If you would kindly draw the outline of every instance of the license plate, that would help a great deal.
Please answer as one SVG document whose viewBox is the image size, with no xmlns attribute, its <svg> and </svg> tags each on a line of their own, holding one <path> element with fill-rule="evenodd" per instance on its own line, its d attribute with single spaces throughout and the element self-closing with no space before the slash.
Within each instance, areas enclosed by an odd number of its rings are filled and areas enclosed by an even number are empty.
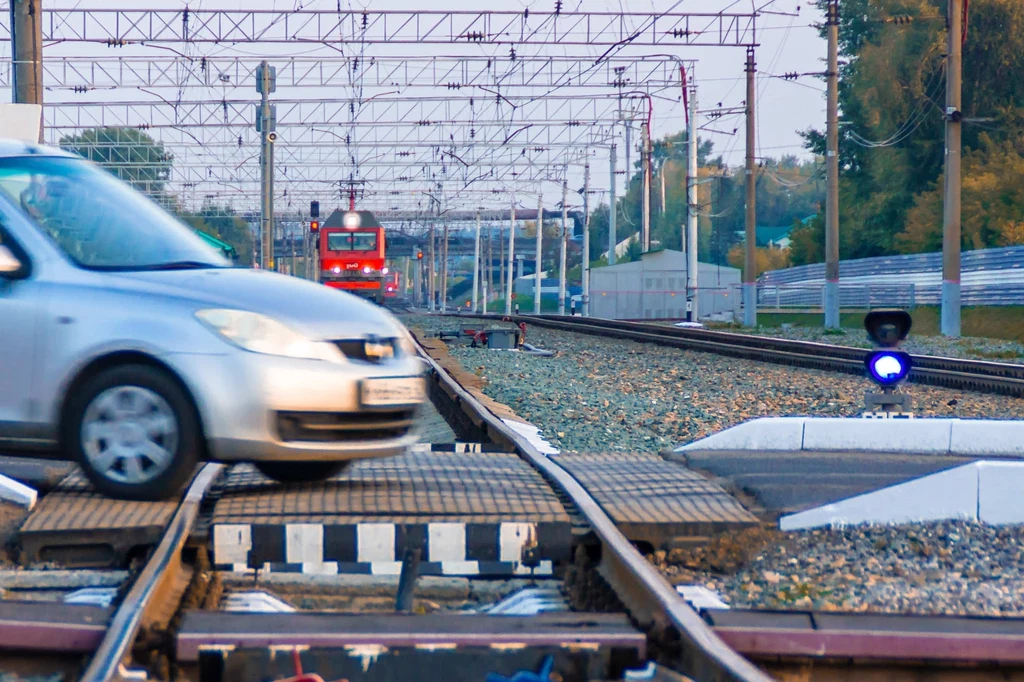
<svg viewBox="0 0 1024 682">
<path fill-rule="evenodd" d="M 363 405 L 371 407 L 418 404 L 425 400 L 425 383 L 422 377 L 401 377 L 395 378 L 364 379 L 361 386 L 361 401 Z"/>
</svg>

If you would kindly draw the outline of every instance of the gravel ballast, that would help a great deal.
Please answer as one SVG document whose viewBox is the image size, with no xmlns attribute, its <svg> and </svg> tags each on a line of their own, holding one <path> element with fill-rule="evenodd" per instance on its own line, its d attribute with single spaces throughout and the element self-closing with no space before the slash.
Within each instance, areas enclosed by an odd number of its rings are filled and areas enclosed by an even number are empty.
<svg viewBox="0 0 1024 682">
<path fill-rule="evenodd" d="M 466 370 L 484 379 L 484 393 L 533 423 L 553 446 L 567 452 L 655 452 L 703 437 L 752 418 L 766 416 L 856 416 L 863 411 L 863 393 L 873 387 L 867 378 L 763 363 L 654 345 L 530 327 L 526 341 L 557 354 L 548 358 L 521 353 L 473 349 L 459 343 L 449 344 L 450 353 Z M 831 611 L 977 615 L 1024 615 L 1024 526 L 993 527 L 975 523 L 951 521 L 901 526 L 864 526 L 785 533 L 759 527 L 716 536 L 705 547 L 655 552 L 647 557 L 676 585 L 697 584 L 717 592 L 733 608 L 816 609 Z M 936 387 L 907 384 L 917 417 L 1024 419 L 1024 400 Z M 405 316 L 404 323 L 431 335 L 442 329 L 454 330 L 476 321 L 424 316 Z"/>
<path fill-rule="evenodd" d="M 485 378 L 484 392 L 539 427 L 544 438 L 561 450 L 586 452 L 605 451 L 655 452 L 703 437 L 758 416 L 856 416 L 863 411 L 863 393 L 871 388 L 870 380 L 849 375 L 782 366 L 654 345 L 530 327 L 526 341 L 557 353 L 548 359 L 523 353 L 492 351 L 451 344 L 450 351 L 466 370 Z M 912 396 L 916 416 L 1024 419 L 1024 400 L 936 387 L 908 384 L 903 389 Z M 441 329 L 457 329 L 473 320 L 405 315 L 403 323 L 432 335 Z"/>
<path fill-rule="evenodd" d="M 699 584 L 716 591 L 733 608 L 810 609 L 827 611 L 1007 616 L 1024 616 L 1024 526 L 991 526 L 973 522 L 946 521 L 896 526 L 871 525 L 786 533 L 758 528 L 717 537 L 704 548 L 656 552 L 648 557 L 675 584 Z"/>
</svg>

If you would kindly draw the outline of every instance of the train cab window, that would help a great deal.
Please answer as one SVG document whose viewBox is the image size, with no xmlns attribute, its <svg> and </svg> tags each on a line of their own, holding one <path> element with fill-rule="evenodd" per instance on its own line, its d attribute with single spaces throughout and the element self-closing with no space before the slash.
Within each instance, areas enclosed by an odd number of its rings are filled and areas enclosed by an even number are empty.
<svg viewBox="0 0 1024 682">
<path fill-rule="evenodd" d="M 376 251 L 378 247 L 377 232 L 346 232 L 344 233 L 332 233 L 327 235 L 327 249 L 330 251 Z"/>
<path fill-rule="evenodd" d="M 351 250 L 351 233 L 331 233 L 327 235 L 327 249 L 331 251 L 346 251 Z"/>
<path fill-rule="evenodd" d="M 377 236 L 376 232 L 356 232 L 352 234 L 352 251 L 377 251 Z"/>
</svg>

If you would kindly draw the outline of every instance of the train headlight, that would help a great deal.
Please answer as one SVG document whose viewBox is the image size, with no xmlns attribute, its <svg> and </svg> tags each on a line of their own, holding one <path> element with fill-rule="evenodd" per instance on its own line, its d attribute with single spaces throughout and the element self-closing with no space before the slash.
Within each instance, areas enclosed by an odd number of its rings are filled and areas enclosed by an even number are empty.
<svg viewBox="0 0 1024 682">
<path fill-rule="evenodd" d="M 335 266 L 332 268 L 332 272 L 335 274 L 340 274 L 341 270 L 340 266 Z"/>
<path fill-rule="evenodd" d="M 382 274 L 387 275 L 389 272 L 389 268 L 385 267 L 381 270 Z"/>
<path fill-rule="evenodd" d="M 906 378 L 912 366 L 912 360 L 910 355 L 903 351 L 888 349 L 882 349 L 870 352 L 865 359 L 865 364 L 871 377 L 875 382 L 884 387 L 896 385 Z"/>
<path fill-rule="evenodd" d="M 369 274 L 372 272 L 372 268 L 369 266 L 364 266 L 362 270 L 363 274 Z"/>
</svg>

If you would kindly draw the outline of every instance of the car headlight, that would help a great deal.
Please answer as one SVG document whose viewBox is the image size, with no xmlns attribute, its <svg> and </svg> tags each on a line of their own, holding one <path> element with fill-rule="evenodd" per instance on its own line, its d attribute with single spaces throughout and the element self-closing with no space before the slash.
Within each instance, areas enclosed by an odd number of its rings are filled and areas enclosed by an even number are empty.
<svg viewBox="0 0 1024 682">
<path fill-rule="evenodd" d="M 345 357 L 333 344 L 311 340 L 274 319 L 261 314 L 247 311 L 230 309 L 203 309 L 195 313 L 197 318 L 226 340 L 246 350 L 257 353 L 297 358 L 315 359 L 338 363 L 346 363 Z"/>
<path fill-rule="evenodd" d="M 418 348 L 409 332 L 403 329 L 398 338 L 398 343 L 402 353 L 410 357 L 418 357 L 419 353 Z"/>
</svg>

